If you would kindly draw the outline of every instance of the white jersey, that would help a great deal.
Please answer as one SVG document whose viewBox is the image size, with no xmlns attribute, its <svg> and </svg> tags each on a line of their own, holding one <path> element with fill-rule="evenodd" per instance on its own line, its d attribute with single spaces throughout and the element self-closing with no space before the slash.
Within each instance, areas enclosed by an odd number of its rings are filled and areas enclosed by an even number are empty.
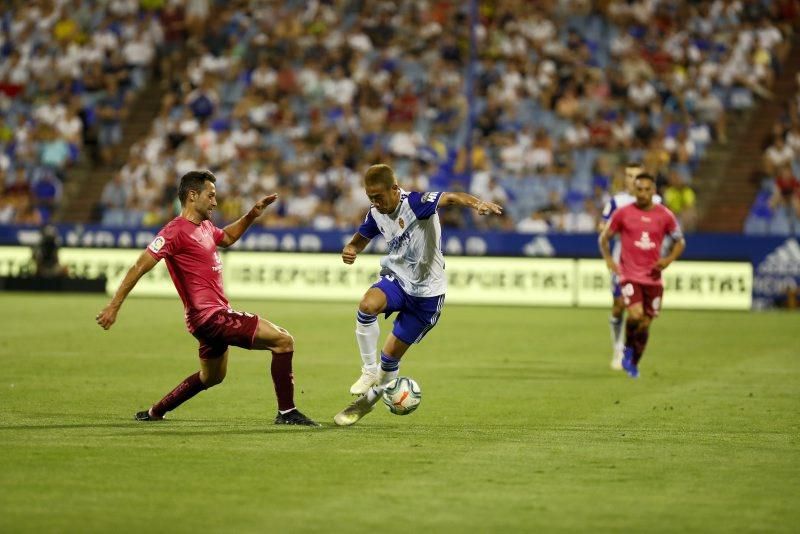
<svg viewBox="0 0 800 534">
<path fill-rule="evenodd" d="M 614 212 L 619 209 L 628 205 L 635 203 L 636 199 L 635 196 L 625 191 L 616 194 L 608 201 L 604 207 L 602 214 L 603 221 L 607 224 Z M 615 240 L 612 252 L 612 256 L 617 263 L 620 258 L 621 248 L 618 240 Z M 662 200 L 661 196 L 657 194 L 654 194 L 652 200 L 654 204 L 661 204 Z"/>
<path fill-rule="evenodd" d="M 441 193 L 437 192 L 408 192 L 400 190 L 400 203 L 392 214 L 382 214 L 372 206 L 358 232 L 365 237 L 371 239 L 380 233 L 385 238 L 387 245 L 387 254 L 381 260 L 381 275 L 395 277 L 406 294 L 417 297 L 433 297 L 445 294 L 447 284 L 444 269 L 445 265 L 441 247 L 441 227 L 437 211 Z"/>
</svg>

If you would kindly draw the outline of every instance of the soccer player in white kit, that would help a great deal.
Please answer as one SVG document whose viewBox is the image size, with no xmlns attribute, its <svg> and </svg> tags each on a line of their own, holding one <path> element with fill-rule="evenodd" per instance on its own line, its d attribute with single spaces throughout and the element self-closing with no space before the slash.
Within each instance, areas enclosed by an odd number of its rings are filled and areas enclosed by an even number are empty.
<svg viewBox="0 0 800 534">
<path fill-rule="evenodd" d="M 368 168 L 364 180 L 366 193 L 372 205 L 357 233 L 341 252 L 344 263 L 351 265 L 373 237 L 382 234 L 387 242 L 387 253 L 381 260 L 380 280 L 364 294 L 357 313 L 356 336 L 362 359 L 362 374 L 349 390 L 360 397 L 333 418 L 336 424 L 342 426 L 352 425 L 372 410 L 387 383 L 398 376 L 400 360 L 412 344 L 419 343 L 436 324 L 444 302 L 446 287 L 444 258 L 441 249 L 441 229 L 437 209 L 447 205 L 470 207 L 481 215 L 502 214 L 502 207 L 462 192 L 407 192 L 401 189 L 391 168 L 383 163 Z M 387 336 L 378 364 L 377 349 L 380 332 L 376 317 L 383 312 L 387 315 L 398 312 L 391 333 Z"/>
<path fill-rule="evenodd" d="M 621 291 L 618 275 L 612 272 L 611 277 L 611 289 L 613 300 L 611 315 L 609 321 L 611 330 L 612 350 L 611 368 L 615 370 L 623 370 L 622 361 L 625 342 L 623 335 L 623 318 L 625 307 Z M 602 232 L 615 211 L 636 201 L 635 192 L 635 180 L 638 175 L 644 172 L 643 164 L 636 162 L 630 162 L 625 167 L 624 190 L 615 194 L 605 205 L 602 214 L 602 221 L 599 226 L 599 232 Z M 620 262 L 620 243 L 616 240 L 612 253 L 615 261 Z M 656 193 L 653 197 L 653 203 L 661 205 L 662 199 Z"/>
</svg>

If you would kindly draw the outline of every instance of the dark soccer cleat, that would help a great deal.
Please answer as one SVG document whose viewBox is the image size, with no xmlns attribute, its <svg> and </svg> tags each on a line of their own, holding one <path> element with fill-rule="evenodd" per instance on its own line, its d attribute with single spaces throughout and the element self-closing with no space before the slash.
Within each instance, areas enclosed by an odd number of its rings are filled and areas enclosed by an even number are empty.
<svg viewBox="0 0 800 534">
<path fill-rule="evenodd" d="M 164 419 L 163 417 L 159 418 L 154 417 L 150 415 L 149 410 L 141 411 L 135 414 L 135 420 L 140 421 L 160 421 Z"/>
<path fill-rule="evenodd" d="M 274 421 L 274 424 L 279 425 L 296 425 L 317 427 L 322 426 L 303 414 L 298 409 L 294 409 L 289 412 L 284 414 L 278 412 Z"/>
</svg>

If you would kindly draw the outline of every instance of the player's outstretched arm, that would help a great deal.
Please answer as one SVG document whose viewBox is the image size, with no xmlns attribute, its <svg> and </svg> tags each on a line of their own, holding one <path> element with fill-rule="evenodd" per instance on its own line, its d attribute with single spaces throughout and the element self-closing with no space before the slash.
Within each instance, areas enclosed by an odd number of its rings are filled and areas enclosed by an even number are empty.
<svg viewBox="0 0 800 534">
<path fill-rule="evenodd" d="M 96 316 L 96 321 L 103 329 L 108 330 L 114 323 L 119 310 L 126 297 L 139 281 L 139 279 L 152 269 L 159 261 L 148 252 L 144 251 L 133 266 L 129 270 L 121 283 L 114 296 L 107 306 Z"/>
<path fill-rule="evenodd" d="M 679 258 L 685 249 L 686 244 L 685 240 L 682 236 L 681 238 L 673 242 L 673 244 L 669 254 L 664 257 L 659 259 L 656 264 L 656 269 L 660 271 L 665 269 L 678 258 Z"/>
<path fill-rule="evenodd" d="M 620 274 L 618 265 L 614 261 L 610 249 L 610 241 L 614 234 L 609 225 L 606 225 L 601 232 L 598 240 L 600 251 L 604 259 L 609 270 L 617 274 Z"/>
<path fill-rule="evenodd" d="M 354 263 L 357 255 L 365 248 L 370 241 L 371 240 L 359 233 L 356 233 L 348 244 L 343 248 L 342 255 L 343 262 L 348 265 Z"/>
<path fill-rule="evenodd" d="M 219 245 L 223 247 L 228 247 L 234 244 L 245 232 L 253 223 L 256 219 L 262 215 L 267 206 L 275 202 L 278 196 L 276 192 L 265 197 L 259 201 L 251 208 L 249 212 L 234 222 L 223 228 L 225 235 Z"/>
<path fill-rule="evenodd" d="M 502 214 L 502 207 L 494 203 L 482 200 L 470 194 L 461 192 L 443 192 L 439 201 L 439 206 L 447 206 L 451 205 L 469 207 L 477 211 L 479 215 L 486 215 L 493 214 L 498 215 Z"/>
</svg>

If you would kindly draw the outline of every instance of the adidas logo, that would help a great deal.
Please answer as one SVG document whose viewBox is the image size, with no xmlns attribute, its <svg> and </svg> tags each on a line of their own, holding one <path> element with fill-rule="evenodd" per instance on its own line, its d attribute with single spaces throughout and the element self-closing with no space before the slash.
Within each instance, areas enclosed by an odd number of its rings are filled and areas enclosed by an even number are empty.
<svg viewBox="0 0 800 534">
<path fill-rule="evenodd" d="M 800 245 L 796 239 L 790 238 L 782 245 L 777 248 L 771 253 L 758 265 L 758 274 L 789 275 L 800 276 Z"/>
<path fill-rule="evenodd" d="M 523 248 L 523 252 L 526 256 L 543 257 L 551 257 L 555 255 L 555 249 L 547 238 L 542 236 L 538 236 L 528 243 Z"/>
</svg>

